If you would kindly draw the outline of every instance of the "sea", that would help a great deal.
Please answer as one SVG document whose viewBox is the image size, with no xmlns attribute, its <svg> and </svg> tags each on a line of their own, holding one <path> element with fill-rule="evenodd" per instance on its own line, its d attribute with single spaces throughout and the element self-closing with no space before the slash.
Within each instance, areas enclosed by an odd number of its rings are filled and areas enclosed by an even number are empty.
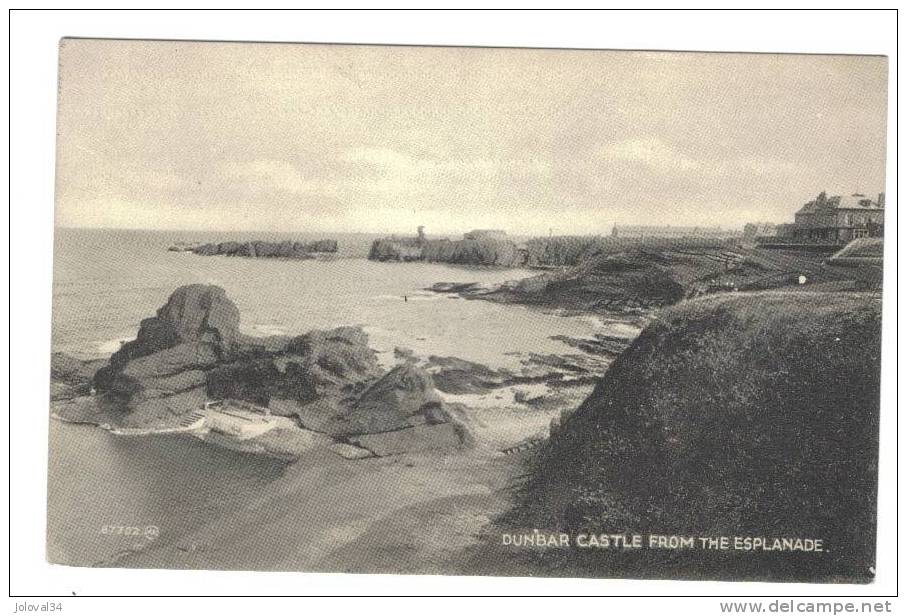
<svg viewBox="0 0 907 616">
<path fill-rule="evenodd" d="M 382 263 L 366 260 L 374 234 L 232 233 L 79 229 L 59 228 L 55 231 L 52 348 L 84 359 L 107 357 L 135 335 L 142 319 L 152 316 L 178 286 L 193 283 L 221 285 L 241 312 L 241 331 L 252 336 L 291 335 L 344 325 L 363 326 L 383 363 L 393 364 L 395 347 L 410 349 L 418 356 L 454 356 L 496 367 L 517 367 L 525 353 L 564 353 L 572 350 L 551 336 L 585 337 L 618 325 L 604 323 L 594 317 L 551 314 L 521 306 L 466 300 L 427 290 L 434 282 L 500 282 L 536 274 L 530 270 L 462 267 L 425 263 Z M 53 562 L 78 565 L 107 565 L 120 554 L 167 535 L 188 532 L 214 518 L 243 505 L 286 470 L 284 462 L 223 450 L 184 436 L 122 437 L 95 427 L 51 421 L 48 484 L 48 558 Z M 257 239 L 310 241 L 329 237 L 339 241 L 338 254 L 325 260 L 281 260 L 199 255 L 166 250 L 175 243 Z"/>
</svg>

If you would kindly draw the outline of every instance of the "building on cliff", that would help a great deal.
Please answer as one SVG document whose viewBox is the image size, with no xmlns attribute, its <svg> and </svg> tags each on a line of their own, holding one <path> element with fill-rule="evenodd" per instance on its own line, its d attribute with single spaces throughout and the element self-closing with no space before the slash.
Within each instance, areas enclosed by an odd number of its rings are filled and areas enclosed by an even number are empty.
<svg viewBox="0 0 907 616">
<path fill-rule="evenodd" d="M 884 237 L 884 217 L 885 193 L 880 193 L 875 201 L 860 192 L 847 196 L 829 196 L 823 191 L 814 199 L 806 203 L 795 213 L 793 224 L 778 225 L 774 234 L 761 234 L 756 239 L 759 244 L 766 247 L 800 245 L 832 247 L 846 244 L 855 239 L 870 237 Z"/>
<path fill-rule="evenodd" d="M 793 237 L 798 240 L 821 241 L 838 244 L 845 244 L 854 239 L 865 237 L 882 237 L 884 228 L 884 213 L 885 193 L 880 193 L 876 201 L 859 192 L 848 196 L 837 196 L 827 197 L 823 191 L 813 200 L 803 205 L 796 213 L 794 219 Z"/>
</svg>

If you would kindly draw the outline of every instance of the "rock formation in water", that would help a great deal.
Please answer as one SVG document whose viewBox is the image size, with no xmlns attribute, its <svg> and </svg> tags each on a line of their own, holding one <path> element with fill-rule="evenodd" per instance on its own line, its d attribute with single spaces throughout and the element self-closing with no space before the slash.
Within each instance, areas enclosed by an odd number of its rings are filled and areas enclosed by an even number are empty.
<svg viewBox="0 0 907 616">
<path fill-rule="evenodd" d="M 513 241 L 509 239 L 503 231 L 493 230 L 477 230 L 466 233 L 461 240 L 437 239 L 426 239 L 423 235 L 401 238 L 393 237 L 377 239 L 373 242 L 368 259 L 378 261 L 421 261 L 483 266 L 518 267 L 525 263 L 525 251 Z"/>
<path fill-rule="evenodd" d="M 106 394 L 123 404 L 133 422 L 143 426 L 171 420 L 202 405 L 206 398 L 206 371 L 230 359 L 235 351 L 240 319 L 239 311 L 220 287 L 195 284 L 178 288 L 154 317 L 142 320 L 136 340 L 125 343 L 110 359 L 109 364 L 95 374 L 94 383 L 99 393 Z"/>
<path fill-rule="evenodd" d="M 176 251 L 190 251 L 197 255 L 210 256 L 218 255 L 260 258 L 311 259 L 316 253 L 337 253 L 338 246 L 335 240 L 326 239 L 309 242 L 282 241 L 278 242 L 256 241 L 230 241 L 218 243 L 209 243 L 191 246 L 183 245 L 174 245 L 169 249 Z"/>
<path fill-rule="evenodd" d="M 61 352 L 54 352 L 51 356 L 51 400 L 62 400 L 89 395 L 91 390 L 93 377 L 96 371 L 106 364 L 106 360 L 91 360 L 85 361 Z"/>
<path fill-rule="evenodd" d="M 340 327 L 329 330 L 314 330 L 297 337 L 250 338 L 239 333 L 240 316 L 237 308 L 220 287 L 194 284 L 178 288 L 154 317 L 143 320 L 135 340 L 125 343 L 94 376 L 95 401 L 86 412 L 84 404 L 70 405 L 71 413 L 103 418 L 125 427 L 159 428 L 176 426 L 184 416 L 202 407 L 207 400 L 233 399 L 250 402 L 269 409 L 272 414 L 292 418 L 300 427 L 381 455 L 408 451 L 459 447 L 469 443 L 468 435 L 439 397 L 429 374 L 408 361 L 384 374 L 362 328 Z M 71 381 L 87 394 L 87 365 L 62 355 L 54 360 L 53 374 L 60 387 Z"/>
<path fill-rule="evenodd" d="M 368 337 L 359 327 L 341 327 L 330 330 L 314 330 L 304 335 L 288 340 L 283 348 L 271 352 L 249 344 L 242 355 L 234 361 L 219 366 L 208 373 L 208 391 L 212 398 L 232 398 L 248 400 L 269 407 L 275 414 L 298 418 L 306 428 L 321 432 L 331 432 L 330 425 L 333 418 L 350 405 L 367 385 L 381 375 L 376 354 L 368 345 Z"/>
<path fill-rule="evenodd" d="M 430 374 L 408 362 L 394 368 L 368 387 L 359 397 L 348 413 L 342 417 L 344 434 L 353 435 L 400 430 L 420 425 L 444 423 L 450 421 L 442 401 L 435 388 Z"/>
</svg>

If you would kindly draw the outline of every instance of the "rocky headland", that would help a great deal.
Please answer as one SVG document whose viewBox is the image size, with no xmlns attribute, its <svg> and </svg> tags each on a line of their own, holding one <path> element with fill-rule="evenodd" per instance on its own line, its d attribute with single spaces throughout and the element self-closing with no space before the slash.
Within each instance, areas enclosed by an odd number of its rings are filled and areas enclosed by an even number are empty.
<svg viewBox="0 0 907 616">
<path fill-rule="evenodd" d="M 526 261 L 524 249 L 515 242 L 507 237 L 503 231 L 491 230 L 474 230 L 463 235 L 462 239 L 428 239 L 421 232 L 419 236 L 405 237 L 392 237 L 376 239 L 372 244 L 368 258 L 377 261 L 392 261 L 409 262 L 414 261 L 437 262 L 464 265 L 506 267 L 522 267 Z"/>
<path fill-rule="evenodd" d="M 584 312 L 601 314 L 618 313 L 651 316 L 655 310 L 675 304 L 682 300 L 716 293 L 778 289 L 817 291 L 879 290 L 881 286 L 881 271 L 840 267 L 823 262 L 821 255 L 735 248 L 678 247 L 676 243 L 659 248 L 655 245 L 601 249 L 581 259 L 576 265 L 557 268 L 535 276 L 496 285 L 439 282 L 431 287 L 432 291 L 473 299 L 533 306 L 549 310 Z"/>
<path fill-rule="evenodd" d="M 178 288 L 154 316 L 142 321 L 136 339 L 126 343 L 101 366 L 55 353 L 52 364 L 52 411 L 59 419 L 98 424 L 123 433 L 188 432 L 228 446 L 292 458 L 302 449 L 322 445 L 345 457 L 364 457 L 414 451 L 456 449 L 470 445 L 469 431 L 456 419 L 457 409 L 440 399 L 429 373 L 408 360 L 388 371 L 382 370 L 363 330 L 353 327 L 311 331 L 298 337 L 256 339 L 239 333 L 240 311 L 220 287 L 195 284 Z M 242 433 L 251 425 L 248 438 Z"/>
<path fill-rule="evenodd" d="M 337 240 L 325 239 L 308 242 L 282 241 L 278 242 L 260 241 L 229 241 L 217 243 L 193 243 L 177 242 L 167 249 L 176 252 L 191 252 L 198 255 L 207 256 L 214 256 L 218 255 L 257 258 L 310 259 L 319 254 L 330 254 L 338 252 Z"/>
<path fill-rule="evenodd" d="M 513 239 L 502 230 L 476 230 L 465 233 L 460 239 L 429 239 L 421 232 L 416 236 L 392 236 L 378 239 L 373 242 L 369 256 L 370 260 L 407 262 L 418 261 L 447 263 L 461 265 L 488 266 L 515 268 L 552 269 L 576 266 L 600 254 L 616 254 L 639 249 L 653 251 L 702 251 L 718 253 L 739 248 L 738 239 L 697 237 L 651 238 L 629 238 L 593 235 L 583 236 L 555 236 L 533 237 L 523 240 Z"/>
</svg>

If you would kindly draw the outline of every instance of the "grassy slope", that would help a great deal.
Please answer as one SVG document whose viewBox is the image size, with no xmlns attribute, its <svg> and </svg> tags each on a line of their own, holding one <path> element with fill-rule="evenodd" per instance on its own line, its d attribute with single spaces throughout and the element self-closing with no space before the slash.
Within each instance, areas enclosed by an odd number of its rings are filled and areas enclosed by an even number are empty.
<svg viewBox="0 0 907 616">
<path fill-rule="evenodd" d="M 638 246 L 600 252 L 590 256 L 577 265 L 504 284 L 492 292 L 480 289 L 471 296 L 486 300 L 588 311 L 605 311 L 630 308 L 655 308 L 673 304 L 685 298 L 735 289 L 750 291 L 785 289 L 804 291 L 853 290 L 877 290 L 881 288 L 881 267 L 837 267 L 823 263 L 824 257 L 821 253 L 742 249 L 727 250 L 708 248 L 642 248 Z"/>
<path fill-rule="evenodd" d="M 543 566 L 581 575 L 698 576 L 791 579 L 869 579 L 874 560 L 875 492 L 878 432 L 880 349 L 880 301 L 866 294 L 808 294 L 768 292 L 743 295 L 724 295 L 686 302 L 664 312 L 611 367 L 596 389 L 540 455 L 516 507 L 504 520 L 518 527 L 561 530 L 567 532 L 622 532 L 811 537 L 824 539 L 830 552 L 821 554 L 642 551 L 635 553 L 589 550 L 568 555 L 552 550 L 541 557 Z"/>
</svg>

